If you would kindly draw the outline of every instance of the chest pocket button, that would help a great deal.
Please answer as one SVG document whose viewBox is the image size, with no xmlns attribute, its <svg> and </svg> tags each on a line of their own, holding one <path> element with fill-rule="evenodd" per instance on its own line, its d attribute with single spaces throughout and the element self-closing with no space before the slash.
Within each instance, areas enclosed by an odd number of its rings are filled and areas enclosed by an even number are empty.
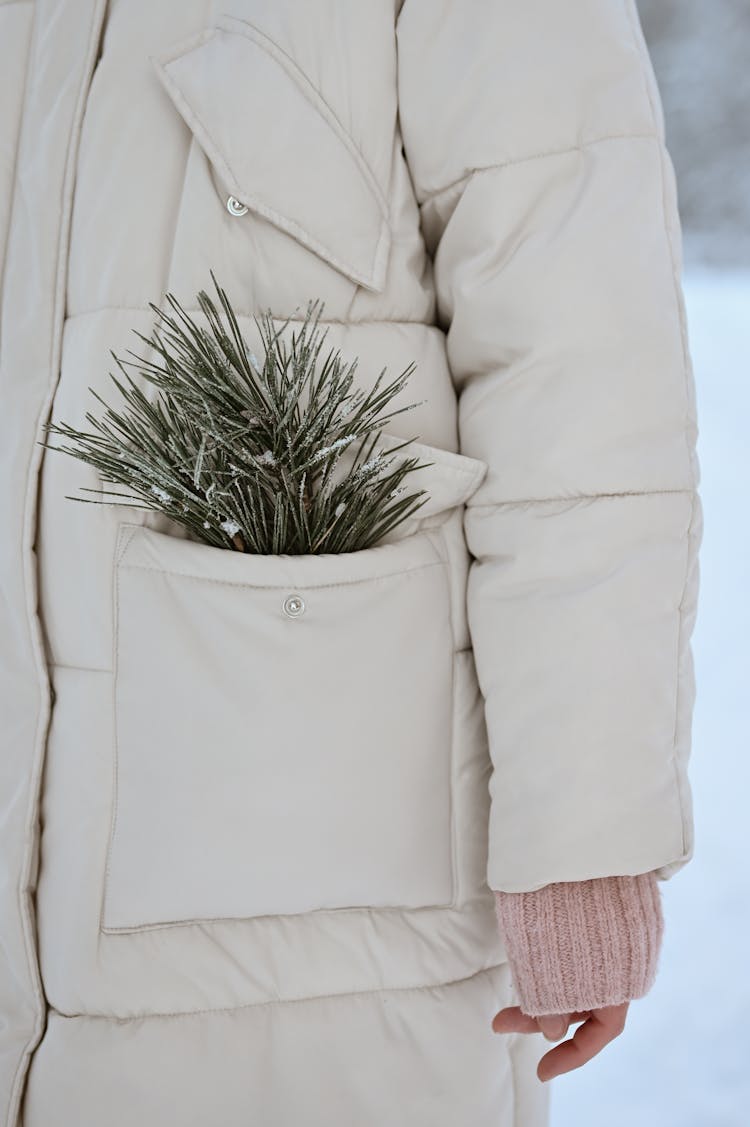
<svg viewBox="0 0 750 1127">
<path fill-rule="evenodd" d="M 305 606 L 304 600 L 298 594 L 292 594 L 285 599 L 283 605 L 284 612 L 289 616 L 295 618 L 299 616 L 304 612 Z"/>
<path fill-rule="evenodd" d="M 227 209 L 233 216 L 240 216 L 248 212 L 248 207 L 231 195 L 227 198 L 226 205 Z"/>
</svg>

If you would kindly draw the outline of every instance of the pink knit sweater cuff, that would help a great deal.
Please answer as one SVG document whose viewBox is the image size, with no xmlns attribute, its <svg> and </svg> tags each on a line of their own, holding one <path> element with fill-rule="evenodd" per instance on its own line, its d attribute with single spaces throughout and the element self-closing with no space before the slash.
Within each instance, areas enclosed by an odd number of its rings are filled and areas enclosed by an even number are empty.
<svg viewBox="0 0 750 1127">
<path fill-rule="evenodd" d="M 664 926 L 660 893 L 654 872 L 630 876 L 617 876 L 551 884 L 532 892 L 510 893 L 494 891 L 496 915 L 522 1011 L 531 1016 L 556 1013 L 569 1013 L 618 1004 L 647 994 L 654 982 Z"/>
</svg>

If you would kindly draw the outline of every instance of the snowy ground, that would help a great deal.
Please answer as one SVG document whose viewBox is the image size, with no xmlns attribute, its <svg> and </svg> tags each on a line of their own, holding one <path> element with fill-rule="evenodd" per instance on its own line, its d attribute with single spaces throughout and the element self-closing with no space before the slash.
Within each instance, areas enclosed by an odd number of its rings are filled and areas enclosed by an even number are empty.
<svg viewBox="0 0 750 1127">
<path fill-rule="evenodd" d="M 657 983 L 646 997 L 631 1003 L 626 1031 L 586 1065 L 552 1081 L 552 1127 L 746 1127 L 750 1121 L 750 824 L 750 496 L 750 270 L 722 273 L 691 267 L 684 276 L 690 346 L 696 377 L 704 525 L 698 617 L 693 636 L 697 689 L 689 773 L 693 791 L 696 835 L 695 858 L 669 881 L 661 883 L 666 925 Z"/>
</svg>

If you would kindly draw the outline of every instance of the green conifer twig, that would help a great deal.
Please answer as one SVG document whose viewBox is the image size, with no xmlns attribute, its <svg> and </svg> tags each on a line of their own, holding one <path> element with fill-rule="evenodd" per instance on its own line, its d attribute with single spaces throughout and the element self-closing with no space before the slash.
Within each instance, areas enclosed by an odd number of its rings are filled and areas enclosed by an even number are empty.
<svg viewBox="0 0 750 1127">
<path fill-rule="evenodd" d="M 109 373 L 125 404 L 119 412 L 88 388 L 105 409 L 101 419 L 86 411 L 92 431 L 79 430 L 63 422 L 44 424 L 46 431 L 70 440 L 70 445 L 39 444 L 74 456 L 96 468 L 101 481 L 127 487 L 132 493 L 82 487 L 84 491 L 115 497 L 133 506 L 163 512 L 208 544 L 252 553 L 287 554 L 355 551 L 372 545 L 424 503 L 427 490 L 404 495 L 404 475 L 431 464 L 405 457 L 391 470 L 393 456 L 412 439 L 374 453 L 378 435 L 391 418 L 419 404 L 408 404 L 383 415 L 383 410 L 401 390 L 416 365 L 410 363 L 398 377 L 383 386 L 384 367 L 369 390 L 353 387 L 358 358 L 345 366 L 337 349 L 320 358 L 327 331 L 318 331 L 323 302 L 309 302 L 300 330 L 291 334 L 291 349 L 285 333 L 291 318 L 276 328 L 270 310 L 254 319 L 265 349 L 262 365 L 248 347 L 227 296 L 211 271 L 221 310 L 202 289 L 196 299 L 209 328 L 195 322 L 171 293 L 165 294 L 171 313 L 149 302 L 160 323 L 149 338 L 133 330 L 157 356 L 151 361 L 128 350 L 129 362 L 110 352 L 124 379 Z M 127 364 L 158 391 L 152 399 L 124 368 Z M 349 472 L 335 476 L 341 459 L 358 445 Z"/>
</svg>

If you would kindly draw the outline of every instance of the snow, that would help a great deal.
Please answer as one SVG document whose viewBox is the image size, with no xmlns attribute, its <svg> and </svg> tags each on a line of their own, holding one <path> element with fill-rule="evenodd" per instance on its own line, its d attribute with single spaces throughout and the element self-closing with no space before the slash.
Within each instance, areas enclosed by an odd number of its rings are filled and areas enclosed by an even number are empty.
<svg viewBox="0 0 750 1127">
<path fill-rule="evenodd" d="M 329 445 L 320 449 L 313 455 L 312 460 L 314 462 L 326 456 L 336 450 L 350 443 L 359 437 L 357 434 L 350 434 L 341 437 Z"/>
<path fill-rule="evenodd" d="M 155 484 L 152 484 L 151 491 L 161 500 L 166 503 L 171 502 L 173 498 L 167 491 Z"/>
<path fill-rule="evenodd" d="M 750 976 L 747 955 L 750 926 L 750 851 L 747 834 L 750 787 L 750 697 L 747 674 L 750 664 L 750 534 L 748 421 L 750 417 L 750 269 L 721 272 L 693 265 L 683 276 L 690 348 L 696 380 L 704 531 L 700 557 L 700 593 L 693 645 L 697 685 L 689 775 L 694 797 L 695 857 L 668 881 L 660 883 L 665 919 L 665 934 L 656 983 L 646 997 L 631 1002 L 625 1032 L 588 1063 L 551 1081 L 551 1127 L 743 1127 L 750 1122 Z"/>
<path fill-rule="evenodd" d="M 377 451 L 377 453 L 370 459 L 358 467 L 353 476 L 361 476 L 367 473 L 378 465 L 382 457 L 383 451 Z"/>
<path fill-rule="evenodd" d="M 247 355 L 250 363 L 253 368 L 258 374 L 262 374 L 262 369 L 256 356 L 252 351 L 248 350 Z"/>
</svg>

